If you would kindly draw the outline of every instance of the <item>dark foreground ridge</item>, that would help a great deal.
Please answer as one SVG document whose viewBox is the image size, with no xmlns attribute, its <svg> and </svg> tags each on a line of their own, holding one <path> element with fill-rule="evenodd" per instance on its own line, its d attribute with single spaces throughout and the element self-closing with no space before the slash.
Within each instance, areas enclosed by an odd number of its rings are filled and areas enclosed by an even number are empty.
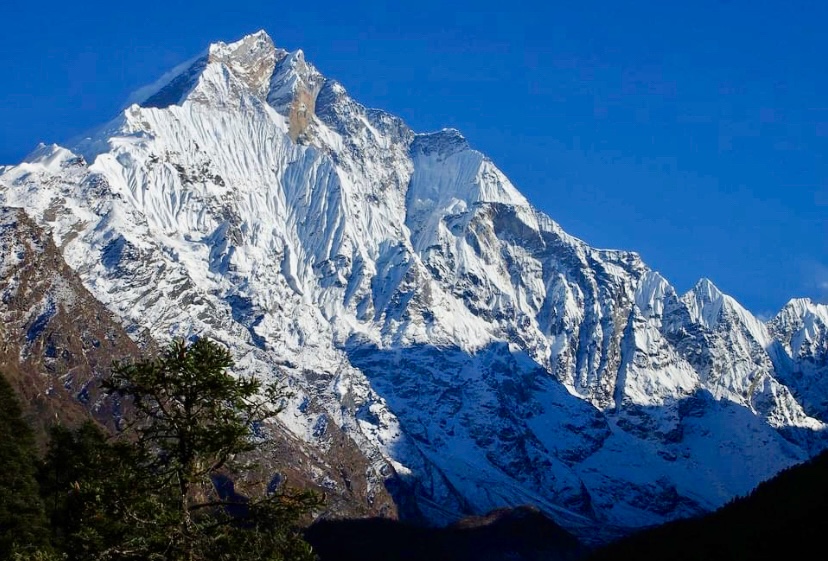
<svg viewBox="0 0 828 561">
<path fill-rule="evenodd" d="M 590 557 L 589 561 L 616 561 L 629 560 L 644 561 L 669 559 L 676 561 L 742 560 L 747 561 L 824 558 L 825 542 L 828 529 L 828 452 L 824 452 L 808 462 L 788 469 L 769 481 L 761 484 L 748 496 L 734 501 L 715 512 L 699 518 L 674 522 L 635 534 L 603 548 Z"/>
<path fill-rule="evenodd" d="M 498 509 L 483 517 L 471 517 L 445 528 L 427 528 L 387 519 L 378 518 L 350 520 L 322 520 L 309 528 L 305 535 L 322 561 L 504 561 L 559 561 L 580 559 L 586 551 L 577 539 L 534 508 L 521 507 L 512 509 Z"/>
</svg>

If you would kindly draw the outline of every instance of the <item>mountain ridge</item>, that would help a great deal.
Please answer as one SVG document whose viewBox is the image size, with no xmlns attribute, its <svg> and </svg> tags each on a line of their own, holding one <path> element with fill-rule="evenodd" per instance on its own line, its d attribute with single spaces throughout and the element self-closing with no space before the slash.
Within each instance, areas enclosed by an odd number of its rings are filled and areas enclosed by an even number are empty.
<svg viewBox="0 0 828 561">
<path fill-rule="evenodd" d="M 261 32 L 231 44 L 217 43 L 120 115 L 68 150 L 49 146 L 0 174 L 0 203 L 20 207 L 50 232 L 65 258 L 91 292 L 133 332 L 147 329 L 162 339 L 206 333 L 226 343 L 238 356 L 238 370 L 266 377 L 283 370 L 297 394 L 280 420 L 292 434 L 323 455 L 337 429 L 351 439 L 367 458 L 368 495 L 392 482 L 400 501 L 413 505 L 409 515 L 437 523 L 529 502 L 583 535 L 598 526 L 632 528 L 709 510 L 824 447 L 827 389 L 819 381 L 828 355 L 821 307 L 792 306 L 765 325 L 706 280 L 682 296 L 633 252 L 590 248 L 531 205 L 500 170 L 453 129 L 418 135 L 400 119 L 352 100 L 340 83 L 326 78 L 299 53 L 280 50 Z"/>
</svg>

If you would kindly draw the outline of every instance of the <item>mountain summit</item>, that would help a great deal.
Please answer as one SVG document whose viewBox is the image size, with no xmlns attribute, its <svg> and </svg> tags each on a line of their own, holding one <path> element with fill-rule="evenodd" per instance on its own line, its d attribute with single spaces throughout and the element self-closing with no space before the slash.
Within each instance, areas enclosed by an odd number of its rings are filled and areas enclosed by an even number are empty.
<svg viewBox="0 0 828 561">
<path fill-rule="evenodd" d="M 337 81 L 326 78 L 298 52 L 280 50 L 263 31 L 231 44 L 218 43 L 139 93 L 121 114 L 69 148 L 41 146 L 29 159 L 0 173 L 0 204 L 20 208 L 50 233 L 67 263 L 133 335 L 147 331 L 162 339 L 207 334 L 231 346 L 239 370 L 266 378 L 284 372 L 296 395 L 279 419 L 298 444 L 325 459 L 343 436 L 357 445 L 367 461 L 367 500 L 387 487 L 395 496 L 402 515 L 440 523 L 510 505 L 532 504 L 583 536 L 594 528 L 633 528 L 710 510 L 823 448 L 828 394 L 820 376 L 825 366 L 825 306 L 791 304 L 766 326 L 706 280 L 683 296 L 632 252 L 596 249 L 564 232 L 552 219 L 533 208 L 501 171 L 454 129 L 418 135 L 396 116 L 358 104 Z M 350 477 L 343 471 L 340 481 L 317 473 L 320 485 L 350 490 Z"/>
</svg>

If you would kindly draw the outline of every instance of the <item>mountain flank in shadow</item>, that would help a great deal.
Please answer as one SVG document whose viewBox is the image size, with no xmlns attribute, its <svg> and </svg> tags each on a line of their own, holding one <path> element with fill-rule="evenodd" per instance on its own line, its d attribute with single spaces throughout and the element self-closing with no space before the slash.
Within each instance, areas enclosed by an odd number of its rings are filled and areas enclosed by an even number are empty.
<svg viewBox="0 0 828 561">
<path fill-rule="evenodd" d="M 808 462 L 785 470 L 772 479 L 759 485 L 749 496 L 735 500 L 713 513 L 697 518 L 678 521 L 640 532 L 606 546 L 589 557 L 589 561 L 618 561 L 629 560 L 644 561 L 669 559 L 676 561 L 811 559 L 824 557 L 826 536 L 828 532 L 828 452 L 824 452 Z"/>
</svg>

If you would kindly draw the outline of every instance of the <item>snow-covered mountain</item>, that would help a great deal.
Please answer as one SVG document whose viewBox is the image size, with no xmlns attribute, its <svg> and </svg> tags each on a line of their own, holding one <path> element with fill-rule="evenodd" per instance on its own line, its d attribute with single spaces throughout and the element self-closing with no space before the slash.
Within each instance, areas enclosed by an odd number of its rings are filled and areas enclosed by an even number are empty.
<svg viewBox="0 0 828 561">
<path fill-rule="evenodd" d="M 280 422 L 323 457 L 342 433 L 357 445 L 367 460 L 367 497 L 390 488 L 404 514 L 440 523 L 505 505 L 533 504 L 582 535 L 596 526 L 631 528 L 711 509 L 822 448 L 828 412 L 828 307 L 796 299 L 766 325 L 705 279 L 683 296 L 632 252 L 595 249 L 568 234 L 528 202 L 495 165 L 454 130 L 418 135 L 394 115 L 362 106 L 296 52 L 278 49 L 263 31 L 231 44 L 219 43 L 140 92 L 117 118 L 67 148 L 42 145 L 21 165 L 0 169 L 0 204 L 21 208 L 50 234 L 89 291 L 110 309 L 136 337 L 147 331 L 160 339 L 206 333 L 232 346 L 240 370 L 266 377 L 286 374 L 297 395 Z"/>
<path fill-rule="evenodd" d="M 792 390 L 808 414 L 828 422 L 828 305 L 823 305 L 812 302 L 808 299 L 792 299 L 768 325 L 770 331 L 774 337 L 772 354 L 776 359 L 776 365 L 782 379 Z"/>
</svg>

